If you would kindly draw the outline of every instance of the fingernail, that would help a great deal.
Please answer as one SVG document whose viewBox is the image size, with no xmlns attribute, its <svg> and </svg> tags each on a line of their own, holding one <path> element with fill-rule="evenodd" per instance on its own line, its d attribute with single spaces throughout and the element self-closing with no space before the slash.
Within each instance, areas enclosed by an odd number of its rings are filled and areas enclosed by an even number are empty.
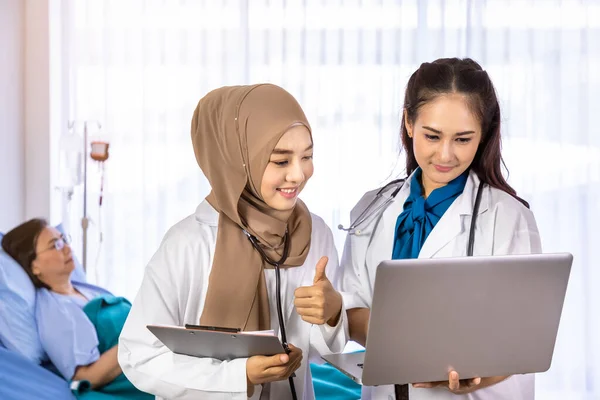
<svg viewBox="0 0 600 400">
<path fill-rule="evenodd" d="M 280 358 L 281 362 L 283 363 L 287 363 L 289 360 L 289 356 L 285 355 L 281 355 Z"/>
</svg>

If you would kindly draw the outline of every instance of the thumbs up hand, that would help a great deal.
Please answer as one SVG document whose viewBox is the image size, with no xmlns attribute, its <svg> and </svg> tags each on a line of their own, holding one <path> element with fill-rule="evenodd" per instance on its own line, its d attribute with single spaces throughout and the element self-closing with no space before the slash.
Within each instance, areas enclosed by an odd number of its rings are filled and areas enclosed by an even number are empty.
<svg viewBox="0 0 600 400">
<path fill-rule="evenodd" d="M 325 271 L 328 261 L 328 257 L 322 257 L 317 264 L 315 270 L 315 274 L 312 286 L 306 286 L 297 288 L 294 294 L 295 298 L 294 303 L 297 312 L 303 320 L 309 323 L 321 325 L 327 323 L 331 326 L 335 326 L 338 322 L 342 308 L 342 296 L 336 291 L 327 277 Z"/>
</svg>

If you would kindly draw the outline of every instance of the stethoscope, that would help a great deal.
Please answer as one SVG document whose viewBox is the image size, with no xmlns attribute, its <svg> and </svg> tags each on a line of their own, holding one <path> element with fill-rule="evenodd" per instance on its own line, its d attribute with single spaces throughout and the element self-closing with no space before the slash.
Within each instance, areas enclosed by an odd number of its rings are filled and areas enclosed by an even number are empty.
<svg viewBox="0 0 600 400">
<path fill-rule="evenodd" d="M 287 229 L 284 236 L 284 247 L 283 254 L 279 260 L 280 261 L 274 261 L 264 252 L 255 236 L 251 235 L 247 230 L 242 229 L 243 233 L 246 235 L 253 246 L 259 253 L 261 257 L 265 262 L 274 267 L 276 274 L 276 288 L 277 294 L 276 299 L 279 324 L 283 348 L 288 355 L 291 351 L 288 345 L 285 328 L 281 303 L 280 272 L 280 266 L 287 260 L 289 253 L 289 249 L 290 243 Z M 297 396 L 293 379 L 295 375 L 294 373 L 288 378 L 293 400 L 297 400 Z"/>
<path fill-rule="evenodd" d="M 378 190 L 375 197 L 359 215 L 353 223 L 352 220 L 350 225 L 347 229 L 341 224 L 338 225 L 338 229 L 348 232 L 351 235 L 356 232 L 358 227 L 370 218 L 377 216 L 381 216 L 387 207 L 394 199 L 401 189 L 406 179 L 398 179 L 390 182 Z M 389 187 L 394 185 L 398 187 L 379 205 L 375 209 L 374 207 Z"/>
<path fill-rule="evenodd" d="M 381 218 L 388 205 L 392 202 L 403 186 L 405 179 L 398 179 L 390 182 L 378 190 L 375 197 L 351 224 L 347 229 L 342 224 L 338 225 L 338 229 L 345 231 L 352 235 L 358 232 L 357 228 L 366 221 L 375 217 Z M 481 180 L 477 191 L 475 203 L 473 209 L 467 246 L 467 256 L 473 256 L 474 239 L 474 235 L 476 223 L 480 206 L 481 198 L 485 183 Z M 393 185 L 397 185 L 393 192 L 380 204 L 378 204 L 386 191 Z"/>
</svg>

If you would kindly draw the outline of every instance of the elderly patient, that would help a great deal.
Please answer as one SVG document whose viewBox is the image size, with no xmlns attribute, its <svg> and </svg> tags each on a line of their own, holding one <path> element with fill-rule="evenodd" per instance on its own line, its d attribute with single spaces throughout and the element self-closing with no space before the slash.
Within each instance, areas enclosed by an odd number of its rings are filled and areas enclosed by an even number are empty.
<svg viewBox="0 0 600 400">
<path fill-rule="evenodd" d="M 137 390 L 123 375 L 117 360 L 117 349 L 118 337 L 131 306 L 126 299 L 114 296 L 102 288 L 81 282 L 71 281 L 71 275 L 75 267 L 71 250 L 67 238 L 42 219 L 32 219 L 18 226 L 6 234 L 2 240 L 2 248 L 21 265 L 37 289 L 36 306 L 36 321 L 42 346 L 56 372 L 60 373 L 67 381 L 89 381 L 91 388 L 80 392 L 86 399 L 94 397 L 94 391 L 98 394 L 97 398 L 124 399 L 148 399 L 153 397 Z"/>
</svg>

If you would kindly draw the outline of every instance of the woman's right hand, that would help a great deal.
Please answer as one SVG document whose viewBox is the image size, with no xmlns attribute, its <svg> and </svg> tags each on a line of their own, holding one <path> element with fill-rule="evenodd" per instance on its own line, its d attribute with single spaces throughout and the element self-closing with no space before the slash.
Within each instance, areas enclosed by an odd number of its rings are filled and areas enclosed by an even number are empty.
<svg viewBox="0 0 600 400">
<path fill-rule="evenodd" d="M 272 356 L 253 356 L 247 359 L 246 370 L 248 385 L 248 397 L 252 397 L 253 393 L 254 385 L 270 382 L 284 380 L 288 378 L 300 367 L 302 359 L 302 350 L 290 344 L 289 343 L 290 354 L 283 353 Z"/>
</svg>

